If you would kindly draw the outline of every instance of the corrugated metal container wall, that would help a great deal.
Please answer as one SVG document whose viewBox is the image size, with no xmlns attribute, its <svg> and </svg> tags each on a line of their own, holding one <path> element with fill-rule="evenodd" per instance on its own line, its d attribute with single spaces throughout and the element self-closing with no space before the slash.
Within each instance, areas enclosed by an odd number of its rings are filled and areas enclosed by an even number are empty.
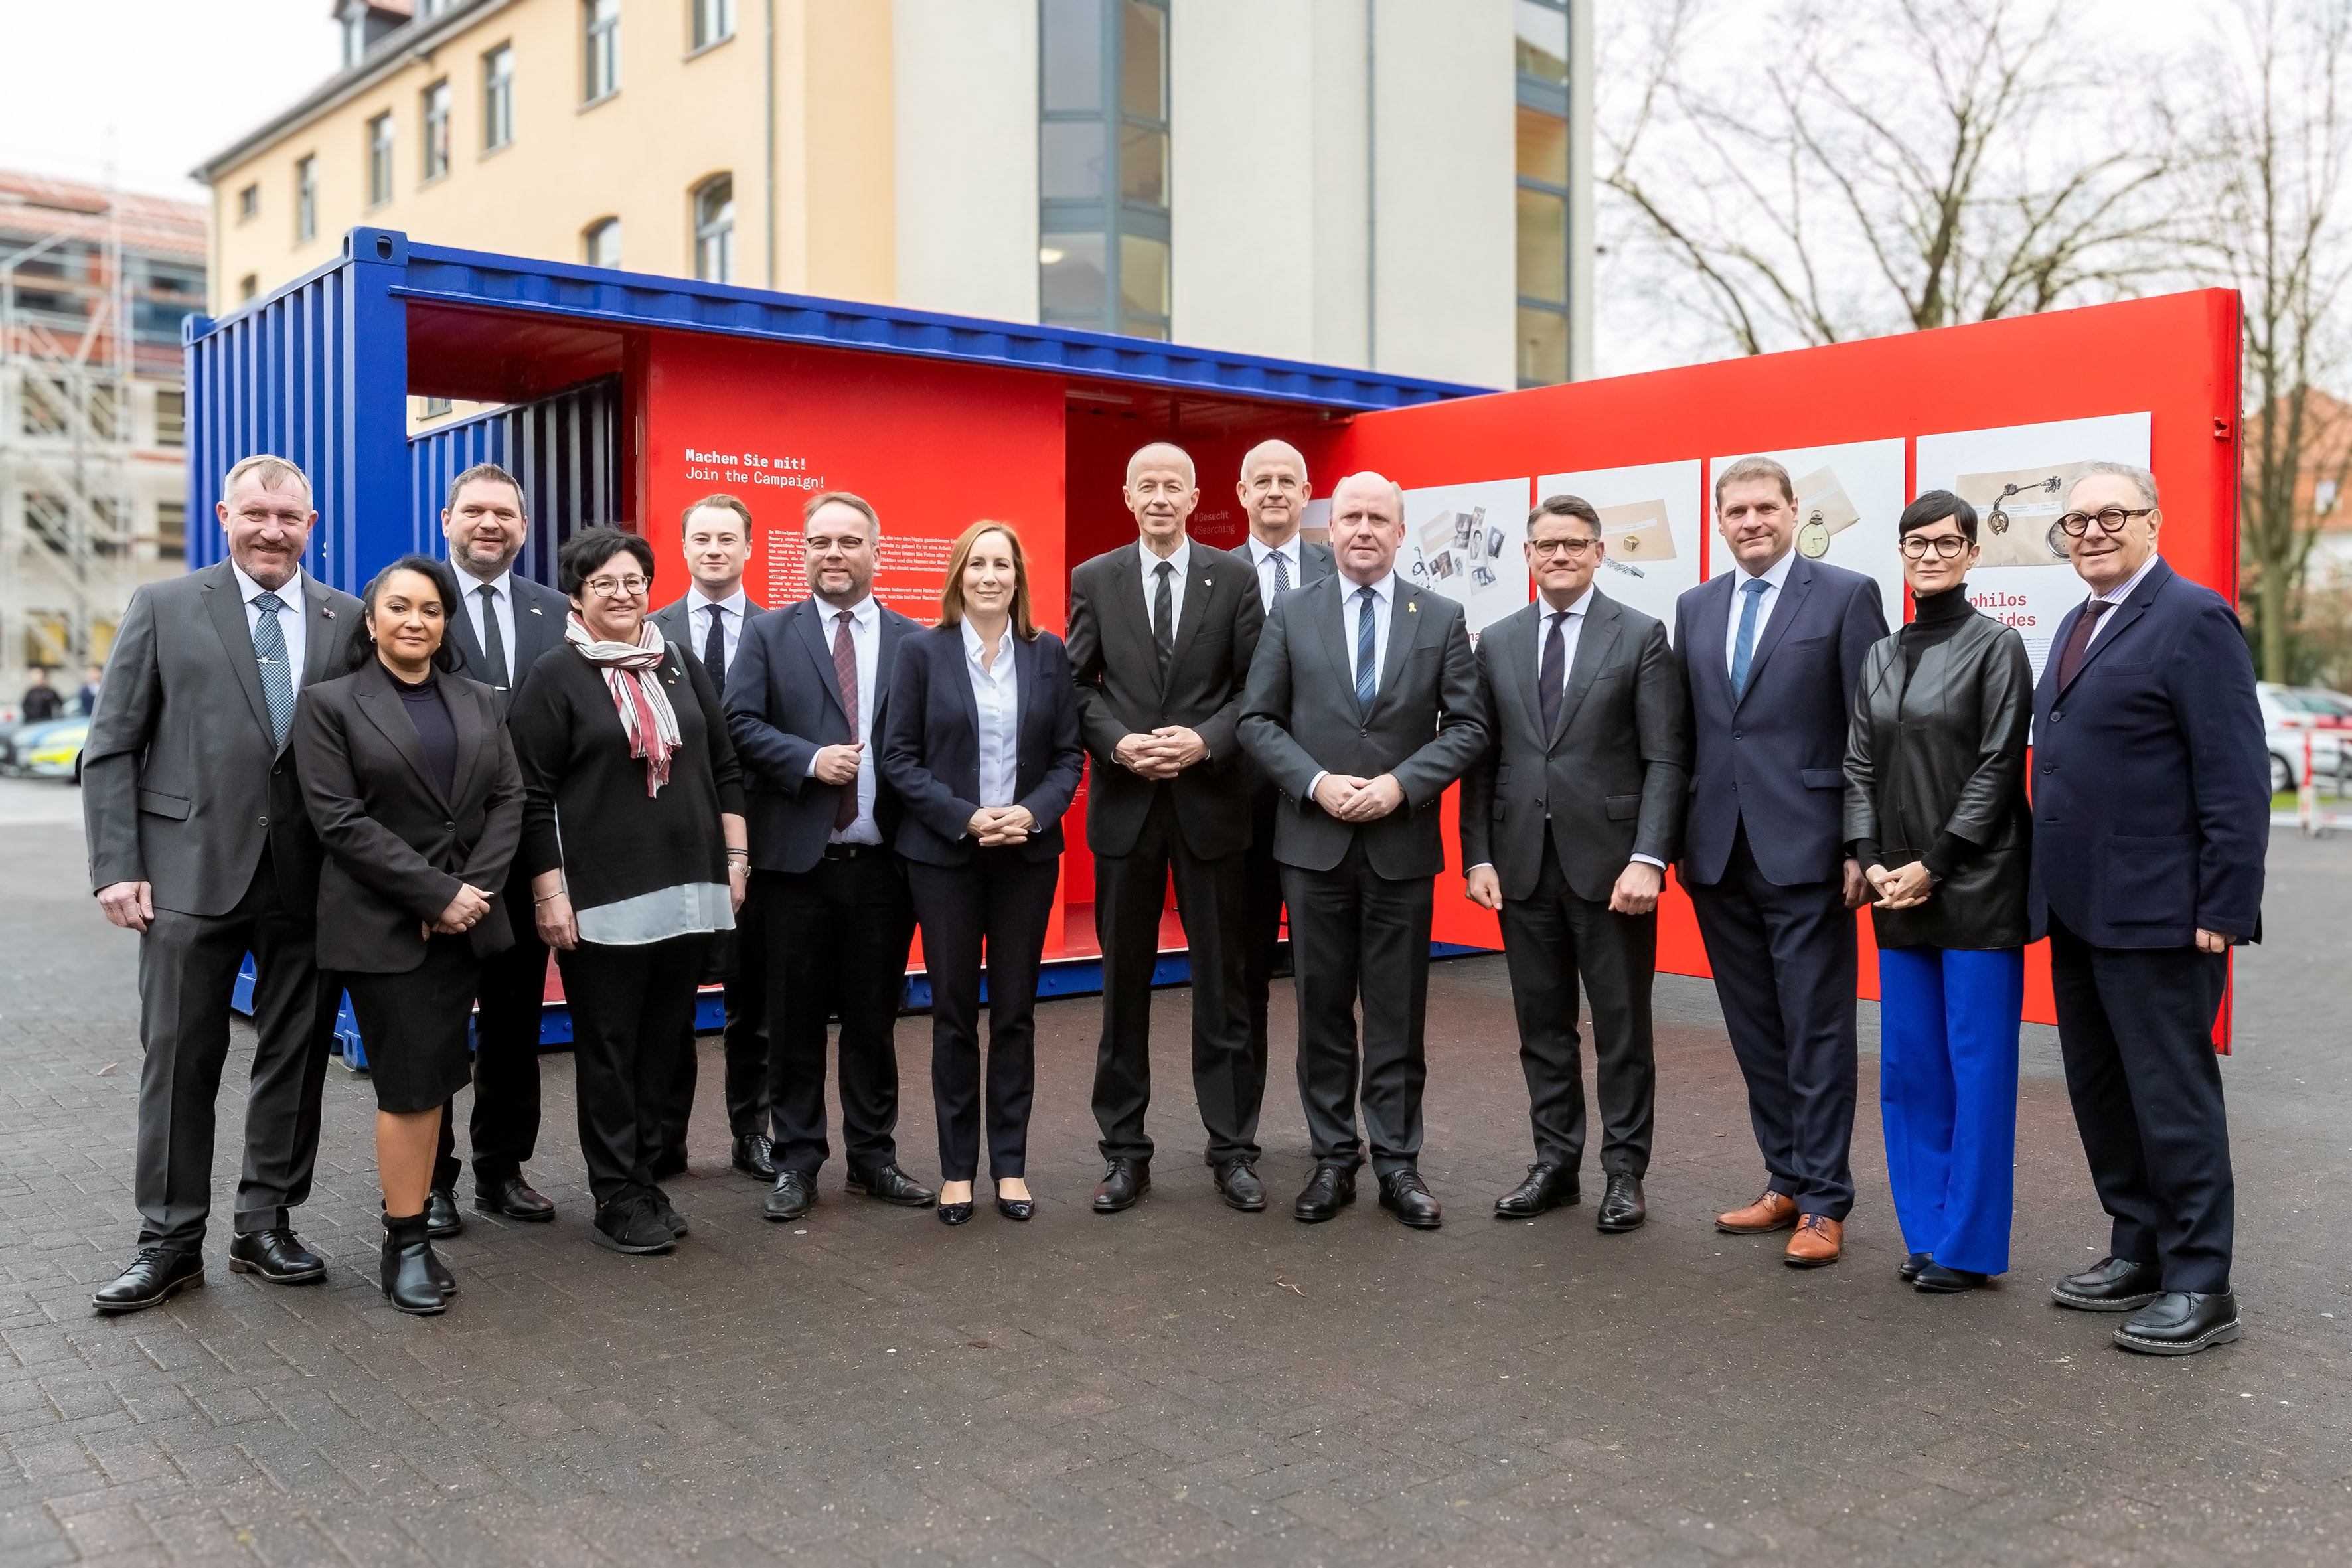
<svg viewBox="0 0 2352 1568">
<path fill-rule="evenodd" d="M 426 554 L 446 553 L 439 516 L 451 479 L 478 463 L 496 463 L 515 475 L 521 484 L 531 529 L 514 569 L 534 580 L 553 586 L 557 550 L 582 525 L 624 521 L 619 464 L 620 378 L 609 375 L 529 403 L 498 408 L 411 437 L 412 549 Z"/>
</svg>

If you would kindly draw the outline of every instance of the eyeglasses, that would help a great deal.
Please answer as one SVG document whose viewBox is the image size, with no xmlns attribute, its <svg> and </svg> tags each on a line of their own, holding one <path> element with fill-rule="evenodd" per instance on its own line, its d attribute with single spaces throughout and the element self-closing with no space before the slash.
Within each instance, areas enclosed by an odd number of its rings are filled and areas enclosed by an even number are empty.
<svg viewBox="0 0 2352 1568">
<path fill-rule="evenodd" d="M 583 585 L 592 593 L 605 599 L 618 599 L 634 598 L 645 593 L 649 586 L 649 579 L 639 575 L 630 575 L 617 578 L 601 577 L 588 581 Z"/>
<path fill-rule="evenodd" d="M 1954 559 L 1964 553 L 1970 542 L 1962 535 L 1955 534 L 1929 538 L 1916 532 L 1906 536 L 1900 541 L 1899 549 L 1904 556 L 1914 561 L 1924 559 L 1932 546 L 1937 556 L 1946 560 Z"/>
<path fill-rule="evenodd" d="M 2069 537 L 2083 537 L 2095 520 L 2101 531 L 2111 536 L 2119 534 L 2128 521 L 2151 515 L 2158 508 L 2126 509 L 2109 506 L 2094 514 L 2070 510 L 2058 520 L 2058 527 Z"/>
<path fill-rule="evenodd" d="M 1596 538 L 1568 538 L 1528 542 L 1530 550 L 1538 558 L 1547 558 L 1556 555 L 1563 556 L 1572 560 L 1581 558 L 1599 547 L 1601 541 Z"/>
</svg>

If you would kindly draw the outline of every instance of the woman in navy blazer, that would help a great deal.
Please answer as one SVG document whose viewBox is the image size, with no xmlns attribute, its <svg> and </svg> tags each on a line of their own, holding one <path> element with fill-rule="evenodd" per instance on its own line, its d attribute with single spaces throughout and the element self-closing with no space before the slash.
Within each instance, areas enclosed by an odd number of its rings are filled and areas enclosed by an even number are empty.
<svg viewBox="0 0 2352 1568">
<path fill-rule="evenodd" d="M 971 1219 L 982 1117 L 978 1016 L 985 942 L 991 1010 L 985 1119 L 997 1209 L 1010 1219 L 1027 1220 L 1034 1205 L 1025 1180 L 1025 1138 L 1034 1089 L 1034 1009 L 1042 950 L 1056 888 L 1064 837 L 1059 820 L 1072 801 L 1084 768 L 1074 687 L 1062 639 L 1034 626 L 1025 556 L 1013 529 L 985 520 L 967 528 L 952 552 L 937 628 L 906 637 L 898 653 L 879 767 L 906 806 L 894 842 L 906 862 L 933 1000 L 933 1083 L 941 1161 L 939 1218 L 952 1226 Z"/>
</svg>

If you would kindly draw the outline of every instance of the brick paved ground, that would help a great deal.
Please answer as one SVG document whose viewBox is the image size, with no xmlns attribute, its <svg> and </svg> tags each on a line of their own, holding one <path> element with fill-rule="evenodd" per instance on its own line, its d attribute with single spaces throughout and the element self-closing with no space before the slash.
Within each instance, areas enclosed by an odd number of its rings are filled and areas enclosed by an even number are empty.
<svg viewBox="0 0 2352 1568">
<path fill-rule="evenodd" d="M 1096 1170 L 1086 1095 L 1095 1005 L 1043 1008 L 1033 1225 L 982 1216 L 965 1230 L 845 1198 L 831 1167 L 821 1207 L 798 1228 L 761 1223 L 756 1185 L 724 1170 L 723 1126 L 704 1107 L 695 1173 L 673 1188 L 695 1231 L 671 1258 L 625 1259 L 591 1247 L 565 1056 L 545 1058 L 551 1127 L 532 1174 L 563 1208 L 553 1227 L 470 1226 L 446 1252 L 464 1291 L 442 1320 L 397 1317 L 371 1284 L 375 1205 L 366 1085 L 334 1073 L 320 1186 L 302 1227 L 334 1264 L 324 1287 L 280 1289 L 227 1273 L 215 1238 L 205 1290 L 120 1321 L 93 1318 L 87 1295 L 130 1255 L 135 944 L 99 926 L 70 826 L 0 827 L 0 1562 L 360 1563 L 1236 1563 L 2344 1562 L 2352 1520 L 2342 1237 L 2347 1233 L 2344 923 L 2352 908 L 2352 846 L 2276 843 L 2268 945 L 2242 964 L 2242 1053 L 2227 1065 L 2240 1162 L 2243 1343 L 2180 1363 L 2135 1359 L 2108 1345 L 2110 1321 L 2053 1310 L 2047 1282 L 2098 1253 L 2102 1236 L 2046 1031 L 2033 1030 L 2023 1091 L 2016 1270 L 1998 1291 L 1938 1300 L 1900 1288 L 1874 1103 L 1857 1131 L 1863 1195 L 1840 1267 L 1800 1275 L 1777 1263 L 1779 1241 L 1720 1238 L 1707 1219 L 1759 1184 L 1735 1075 L 1707 987 L 1662 981 L 1660 1131 L 1647 1231 L 1601 1238 L 1587 1207 L 1501 1226 L 1486 1206 L 1525 1164 L 1525 1123 L 1499 960 L 1442 964 L 1433 981 L 1427 1175 L 1450 1209 L 1443 1232 L 1408 1234 L 1367 1202 L 1323 1228 L 1223 1209 L 1195 1163 L 1189 1086 L 1176 1050 L 1162 1049 L 1160 1187 L 1137 1212 L 1102 1220 L 1084 1206 Z M 1265 1173 L 1285 1204 L 1307 1168 L 1296 1101 L 1273 1096 Z M 923 1020 L 907 1022 L 908 1165 L 932 1173 Z M 1185 996 L 1161 998 L 1161 1039 L 1179 1039 Z M 220 1152 L 219 1214 L 228 1210 L 233 1139 Z"/>
</svg>

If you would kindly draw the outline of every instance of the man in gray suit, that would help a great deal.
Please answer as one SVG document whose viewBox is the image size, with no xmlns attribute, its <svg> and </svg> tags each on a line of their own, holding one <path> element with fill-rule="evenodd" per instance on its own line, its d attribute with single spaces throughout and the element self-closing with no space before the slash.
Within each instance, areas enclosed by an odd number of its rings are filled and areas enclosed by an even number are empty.
<svg viewBox="0 0 2352 1568">
<path fill-rule="evenodd" d="M 1243 458 L 1237 492 L 1249 521 L 1250 538 L 1231 552 L 1249 565 L 1255 577 L 1263 612 L 1270 615 L 1276 597 L 1331 574 L 1330 547 L 1302 538 L 1300 531 L 1311 491 L 1304 456 L 1286 442 L 1268 439 L 1253 447 Z M 1243 991 L 1249 1016 L 1248 1058 L 1241 1079 L 1255 1089 L 1250 1103 L 1261 1100 L 1268 1058 L 1266 1020 L 1269 988 L 1281 959 L 1283 890 L 1273 846 L 1279 791 L 1244 752 L 1242 759 L 1249 804 L 1251 839 L 1244 857 L 1249 912 L 1241 936 L 1244 950 Z"/>
<path fill-rule="evenodd" d="M 1496 1217 L 1524 1219 L 1578 1198 L 1586 1115 L 1577 1029 L 1579 974 L 1591 999 L 1607 1189 L 1597 1219 L 1603 1233 L 1631 1232 L 1647 1217 L 1642 1185 L 1652 1147 L 1654 1081 L 1651 1002 L 1656 954 L 1656 906 L 1666 866 L 1676 855 L 1688 782 L 1690 741 L 1685 693 L 1662 622 L 1601 595 L 1592 583 L 1605 549 L 1596 510 L 1578 496 L 1550 496 L 1529 514 L 1524 552 L 1540 597 L 1484 632 L 1475 653 L 1480 686 L 1496 745 L 1465 775 L 1459 818 L 1467 898 L 1500 915 L 1538 1156 L 1521 1184 L 1496 1203 Z"/>
<path fill-rule="evenodd" d="M 1277 601 L 1263 632 L 1243 708 L 1242 742 L 1286 799 L 1277 815 L 1275 847 L 1290 912 L 1299 1017 L 1298 1076 L 1317 1168 L 1293 1208 L 1301 1222 L 1328 1221 L 1351 1199 L 1364 1144 L 1356 1132 L 1360 1054 L 1355 1008 L 1361 995 L 1360 1105 L 1383 1205 L 1412 1228 L 1436 1228 L 1442 1211 L 1415 1168 L 1422 1140 L 1423 1046 L 1433 877 L 1444 865 L 1436 805 L 1443 792 L 1479 757 L 1487 743 L 1474 657 L 1461 605 L 1407 584 L 1393 570 L 1404 536 L 1402 491 L 1377 473 L 1346 478 L 1332 493 L 1330 534 L 1336 574 Z"/>
<path fill-rule="evenodd" d="M 563 645 L 569 602 L 561 593 L 513 572 L 530 526 L 520 481 L 495 464 L 484 463 L 460 473 L 450 486 L 441 521 L 464 601 L 449 632 L 465 656 L 464 675 L 493 686 L 504 713 L 543 655 Z M 532 920 L 512 919 L 514 944 L 484 962 L 478 993 L 473 1105 L 469 1122 L 478 1210 L 524 1222 L 552 1221 L 555 1205 L 527 1183 L 521 1167 L 532 1155 L 541 1121 L 540 1048 L 549 954 Z M 457 1235 L 463 1226 L 454 1192 L 460 1167 L 454 1152 L 454 1104 L 445 1109 L 436 1168 L 426 1208 L 429 1232 L 436 1238 Z M 530 879 L 519 856 L 504 890 L 504 906 L 516 912 L 533 908 Z"/>
<path fill-rule="evenodd" d="M 137 590 L 119 631 L 84 752 L 84 804 L 93 889 L 109 921 L 141 934 L 142 1065 L 134 1190 L 142 1222 L 136 1261 L 92 1298 L 100 1312 L 142 1310 L 203 1279 L 202 1247 L 210 1207 L 215 1099 L 228 1048 L 231 998 L 244 956 L 256 959 L 253 1012 L 257 1033 L 230 1268 L 284 1284 L 321 1279 L 326 1265 L 295 1236 L 290 1211 L 308 1198 L 318 1146 L 321 1088 L 338 996 L 320 982 L 313 951 L 320 849 L 302 804 L 289 736 L 299 688 L 343 674 L 346 640 L 360 620 L 359 602 L 305 575 L 299 565 L 316 514 L 302 470 L 279 458 L 254 455 L 229 470 L 215 510 L 226 536 L 227 561 Z"/>
<path fill-rule="evenodd" d="M 724 694 L 746 625 L 765 611 L 744 589 L 743 580 L 754 546 L 752 515 L 741 499 L 720 491 L 694 501 L 682 513 L 682 543 L 692 583 L 687 593 L 651 617 L 661 636 L 700 659 L 716 689 Z M 760 885 L 756 876 L 736 920 L 737 970 L 725 985 L 723 1043 L 723 1096 L 730 1127 L 732 1168 L 763 1181 L 773 1182 L 768 1022 Z M 663 1151 L 656 1170 L 673 1174 L 685 1169 L 687 1131 L 696 1091 L 698 1061 L 691 1021 L 681 1045 L 670 1110 L 662 1119 Z"/>
</svg>

